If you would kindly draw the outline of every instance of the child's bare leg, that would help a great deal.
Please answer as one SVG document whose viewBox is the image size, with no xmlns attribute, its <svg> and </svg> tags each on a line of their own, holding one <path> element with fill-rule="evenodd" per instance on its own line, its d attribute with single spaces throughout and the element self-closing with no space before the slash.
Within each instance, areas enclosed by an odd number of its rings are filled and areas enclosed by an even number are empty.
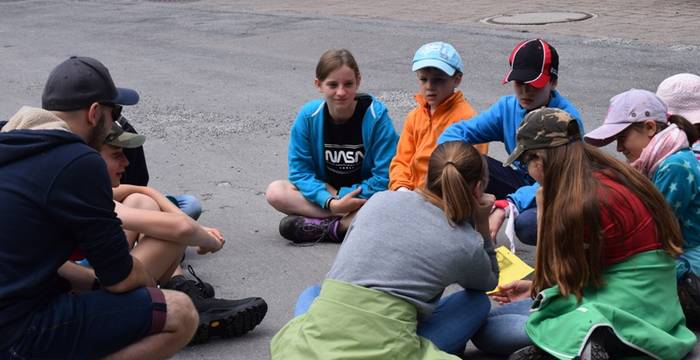
<svg viewBox="0 0 700 360">
<path fill-rule="evenodd" d="M 145 236 L 141 239 L 136 247 L 130 253 L 142 262 L 146 267 L 152 276 L 163 284 L 164 284 L 170 279 L 177 267 L 179 267 L 179 262 L 182 257 L 186 247 L 187 246 L 177 243 L 153 238 Z"/>
<path fill-rule="evenodd" d="M 138 193 L 133 193 L 128 196 L 123 200 L 122 204 L 129 207 L 134 208 L 149 210 L 159 211 L 160 207 L 158 206 L 157 202 L 150 197 L 146 195 Z M 129 244 L 130 248 L 132 248 L 137 240 L 139 240 L 140 233 L 134 231 L 128 230 L 124 230 L 125 235 Z"/>
<path fill-rule="evenodd" d="M 329 211 L 318 206 L 306 200 L 293 184 L 286 180 L 275 180 L 268 187 L 265 194 L 267 202 L 280 212 L 290 215 L 298 215 L 317 218 L 325 218 L 333 215 Z"/>
</svg>

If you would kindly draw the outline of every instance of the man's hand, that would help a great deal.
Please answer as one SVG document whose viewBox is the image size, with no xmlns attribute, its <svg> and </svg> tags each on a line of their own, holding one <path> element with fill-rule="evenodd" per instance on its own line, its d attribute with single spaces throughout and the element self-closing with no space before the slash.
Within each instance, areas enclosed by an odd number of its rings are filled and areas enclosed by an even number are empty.
<svg viewBox="0 0 700 360">
<path fill-rule="evenodd" d="M 496 208 L 489 216 L 489 229 L 492 241 L 496 244 L 496 237 L 505 220 L 506 216 L 505 210 L 500 208 Z"/>
<path fill-rule="evenodd" d="M 362 190 L 359 186 L 358 188 L 347 194 L 340 199 L 332 199 L 329 204 L 329 210 L 334 214 L 341 215 L 345 214 L 350 213 L 360 208 L 367 200 L 365 199 L 355 198 L 360 194 Z"/>
<path fill-rule="evenodd" d="M 526 299 L 530 297 L 532 282 L 528 280 L 519 280 L 498 287 L 497 292 L 490 295 L 492 299 L 502 305 L 503 304 Z"/>
</svg>

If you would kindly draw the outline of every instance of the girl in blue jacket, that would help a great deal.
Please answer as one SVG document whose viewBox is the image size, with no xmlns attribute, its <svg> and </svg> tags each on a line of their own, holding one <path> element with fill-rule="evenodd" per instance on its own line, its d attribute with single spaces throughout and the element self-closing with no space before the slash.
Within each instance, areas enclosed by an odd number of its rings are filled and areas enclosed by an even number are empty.
<svg viewBox="0 0 700 360">
<path fill-rule="evenodd" d="M 288 215 L 280 223 L 280 234 L 295 243 L 312 243 L 325 240 L 337 242 L 341 241 L 356 211 L 376 192 L 386 190 L 388 186 L 389 164 L 394 155 L 398 138 L 386 108 L 382 103 L 370 95 L 357 93 L 361 78 L 358 66 L 352 54 L 346 49 L 326 51 L 317 63 L 315 85 L 324 98 L 305 103 L 292 126 L 288 151 L 288 180 L 278 180 L 271 183 L 266 190 L 266 199 L 275 209 Z"/>
</svg>

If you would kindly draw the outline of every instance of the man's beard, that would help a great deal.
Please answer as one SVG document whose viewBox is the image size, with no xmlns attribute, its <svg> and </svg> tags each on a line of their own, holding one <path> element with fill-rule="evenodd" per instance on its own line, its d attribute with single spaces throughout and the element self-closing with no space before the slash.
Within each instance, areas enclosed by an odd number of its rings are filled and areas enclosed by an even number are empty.
<svg viewBox="0 0 700 360">
<path fill-rule="evenodd" d="M 106 119 L 103 114 L 98 121 L 97 125 L 93 128 L 88 136 L 86 144 L 99 152 L 108 134 L 108 129 L 106 126 Z"/>
</svg>

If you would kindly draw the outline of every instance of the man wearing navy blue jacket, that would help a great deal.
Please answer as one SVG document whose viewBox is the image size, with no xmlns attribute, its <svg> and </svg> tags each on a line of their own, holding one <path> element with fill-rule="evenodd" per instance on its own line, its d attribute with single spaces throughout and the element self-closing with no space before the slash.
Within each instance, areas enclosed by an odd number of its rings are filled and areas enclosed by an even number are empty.
<svg viewBox="0 0 700 360">
<path fill-rule="evenodd" d="M 31 358 L 167 358 L 186 345 L 196 330 L 197 314 L 185 293 L 155 289 L 155 282 L 139 261 L 130 255 L 121 225 L 114 212 L 110 182 L 104 162 L 95 150 L 101 145 L 123 106 L 138 103 L 138 94 L 131 89 L 116 88 L 108 71 L 98 60 L 85 57 L 71 57 L 53 70 L 46 84 L 42 98 L 43 109 L 24 107 L 4 125 L 0 134 L 0 262 L 0 359 Z M 77 251 L 86 257 L 94 268 L 94 272 L 67 261 Z"/>
</svg>

